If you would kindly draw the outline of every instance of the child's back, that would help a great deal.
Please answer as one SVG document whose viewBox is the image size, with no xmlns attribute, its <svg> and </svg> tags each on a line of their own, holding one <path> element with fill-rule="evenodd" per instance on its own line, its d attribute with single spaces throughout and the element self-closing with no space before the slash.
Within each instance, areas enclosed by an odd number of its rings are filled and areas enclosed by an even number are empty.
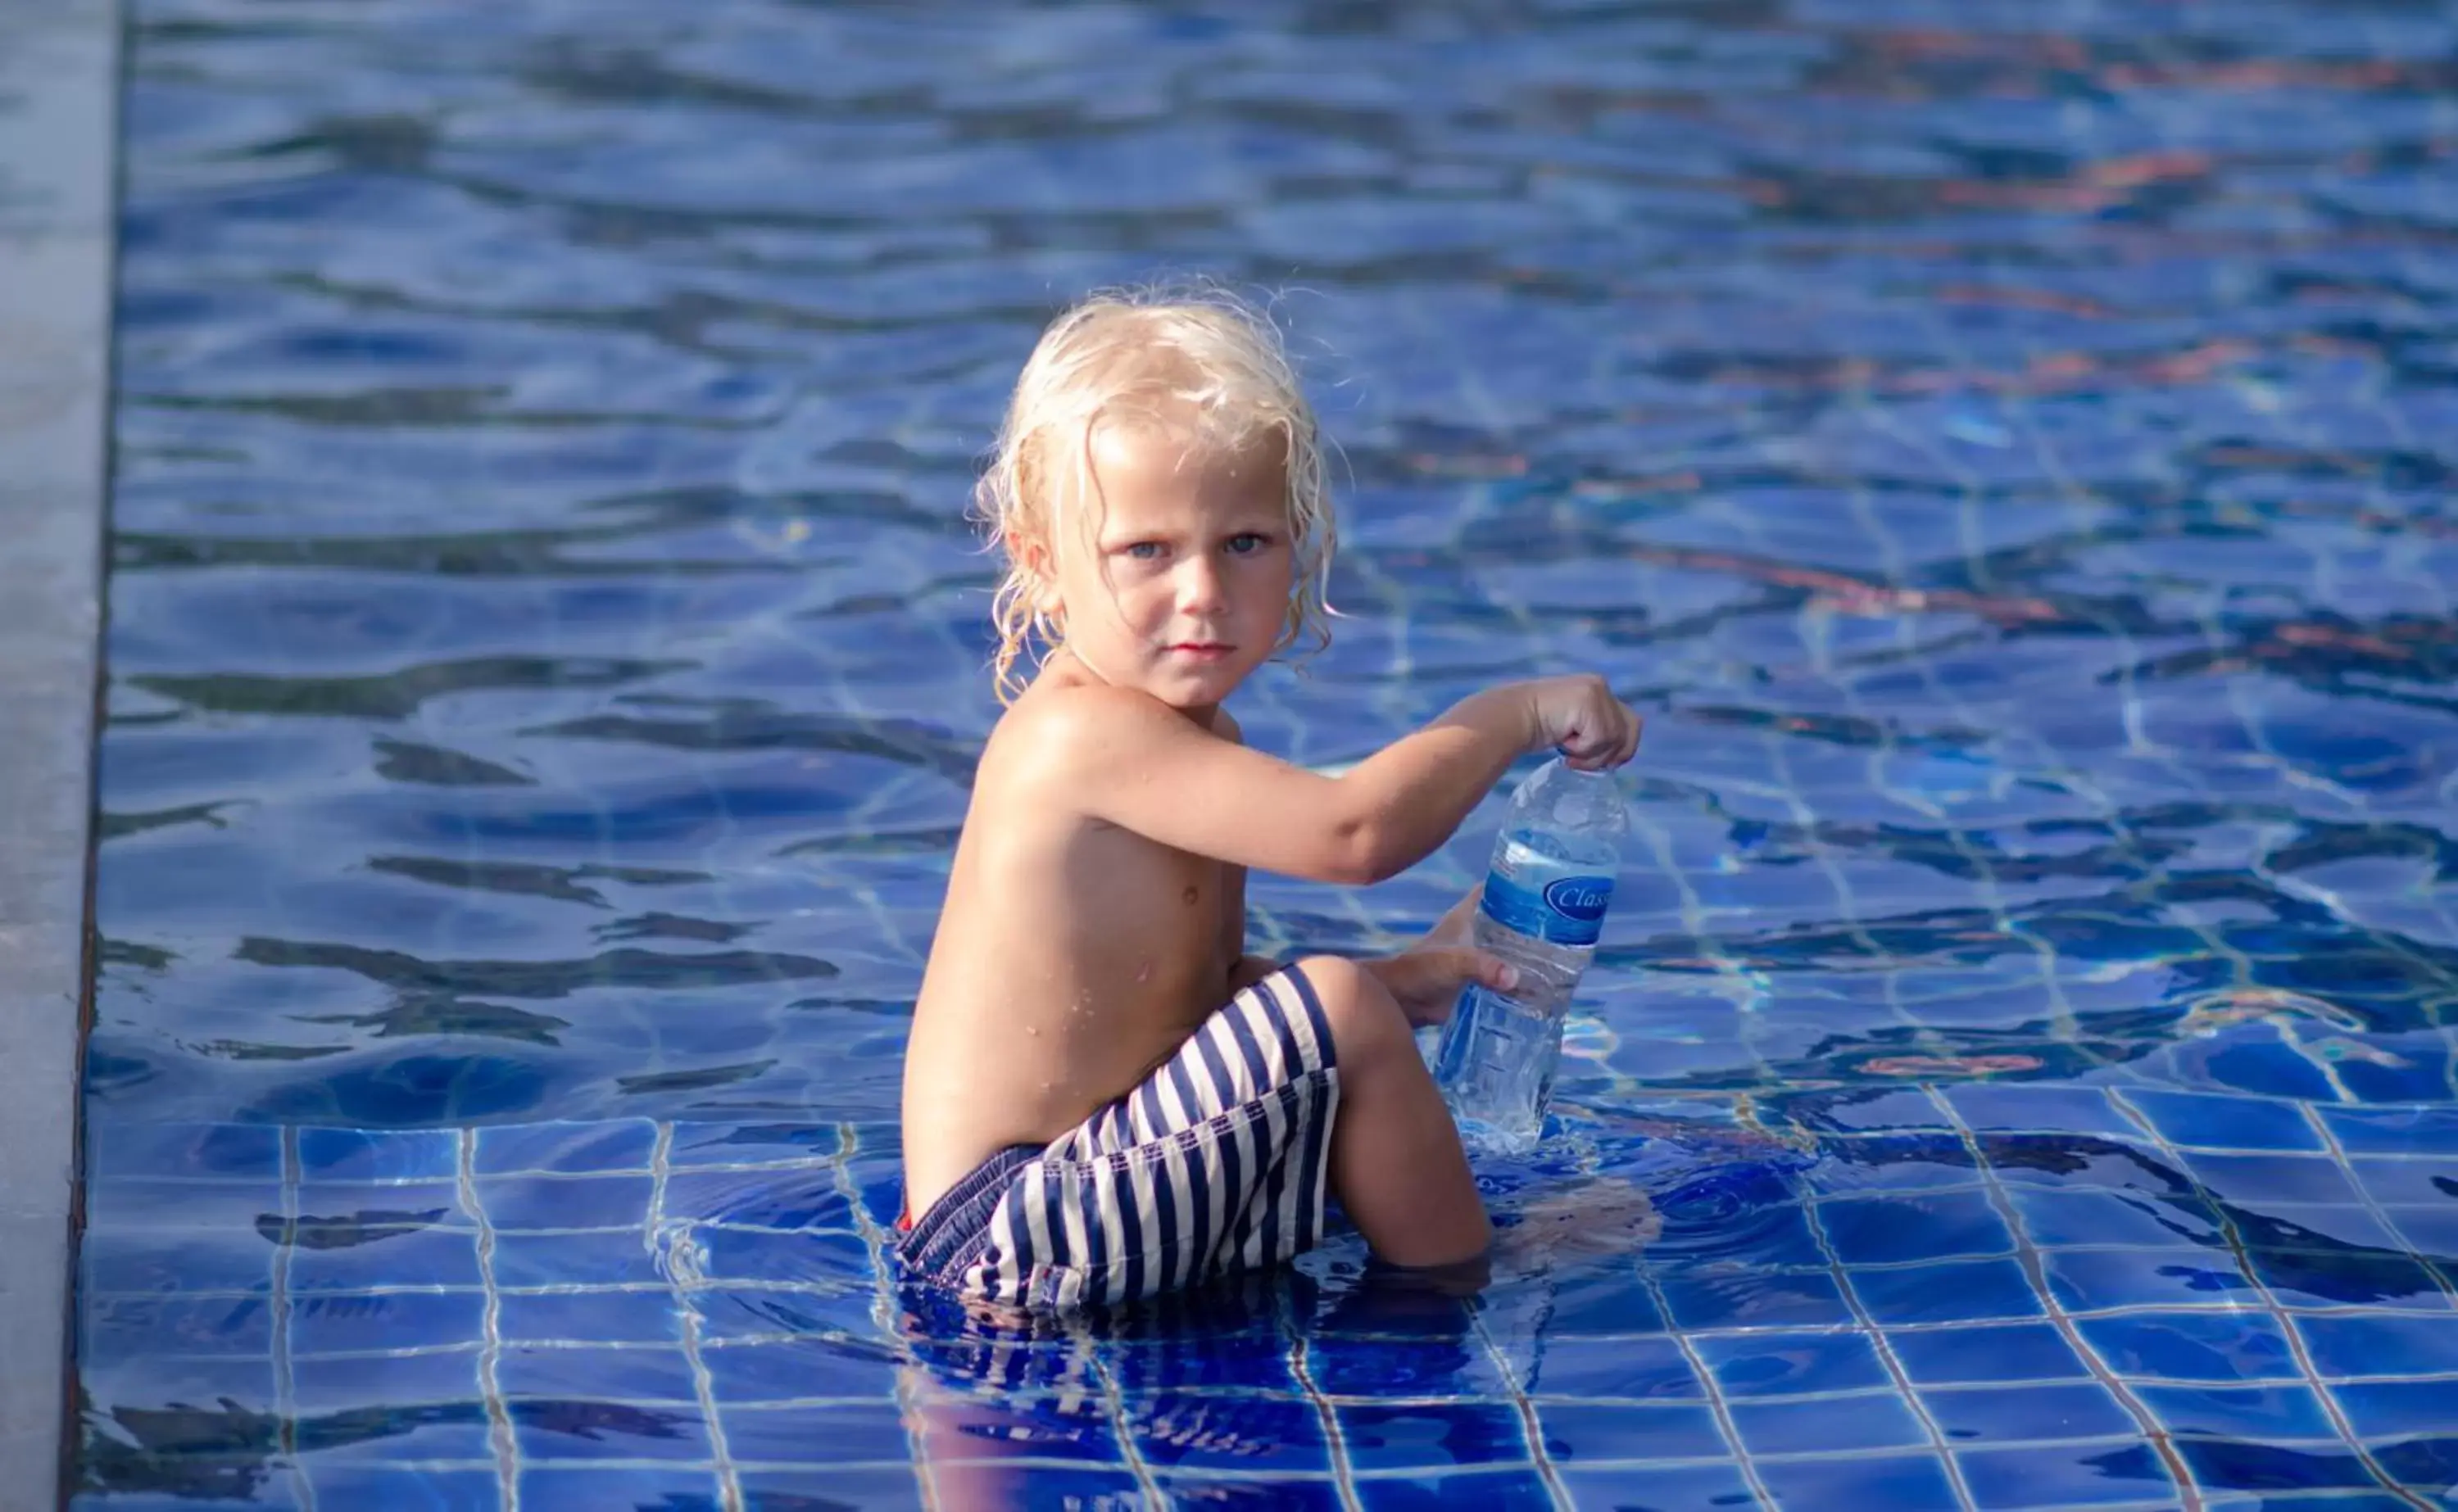
<svg viewBox="0 0 2458 1512">
<path fill-rule="evenodd" d="M 1246 867 L 1354 885 L 1404 870 L 1439 845 L 1521 753 L 1556 744 L 1583 766 L 1629 759 L 1637 720 L 1592 676 L 1513 685 L 1480 694 L 1333 779 L 1246 750 L 1219 701 L 1316 620 L 1331 539 L 1312 420 L 1267 330 L 1232 307 L 1093 302 L 1053 324 L 1026 368 L 984 495 L 1012 569 L 998 602 L 1003 689 L 1028 626 L 1056 648 L 993 733 L 982 759 L 906 1052 L 904 1127 L 910 1268 L 988 1297 L 1036 1304 L 1121 1299 L 1284 1258 L 1317 1240 L 1327 1186 L 1385 1259 L 1441 1264 L 1479 1253 L 1489 1232 L 1457 1138 L 1416 1050 L 1411 1025 L 1438 1021 L 1469 973 L 1500 984 L 1501 963 L 1464 950 L 1425 950 L 1368 963 L 1317 956 L 1283 965 L 1242 957 Z"/>
</svg>

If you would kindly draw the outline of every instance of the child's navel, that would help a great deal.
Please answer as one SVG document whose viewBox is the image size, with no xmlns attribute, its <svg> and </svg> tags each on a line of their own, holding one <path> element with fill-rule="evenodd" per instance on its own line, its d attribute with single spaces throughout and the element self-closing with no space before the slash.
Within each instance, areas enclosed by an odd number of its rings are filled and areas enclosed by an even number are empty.
<svg viewBox="0 0 2458 1512">
<path fill-rule="evenodd" d="M 1199 901 L 1199 886 L 1190 883 L 1182 892 L 1182 902 L 1190 907 L 1194 905 Z"/>
</svg>

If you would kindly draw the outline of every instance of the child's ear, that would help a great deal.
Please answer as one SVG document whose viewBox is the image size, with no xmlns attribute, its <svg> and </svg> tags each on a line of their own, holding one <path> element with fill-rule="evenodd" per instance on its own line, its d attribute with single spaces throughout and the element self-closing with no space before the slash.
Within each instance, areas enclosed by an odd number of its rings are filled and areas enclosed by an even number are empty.
<svg viewBox="0 0 2458 1512">
<path fill-rule="evenodd" d="M 1019 532 L 1010 535 L 1007 544 L 1010 555 L 1032 587 L 1031 602 L 1037 612 L 1054 617 L 1060 607 L 1059 590 L 1055 579 L 1054 559 L 1046 542 L 1032 535 Z"/>
</svg>

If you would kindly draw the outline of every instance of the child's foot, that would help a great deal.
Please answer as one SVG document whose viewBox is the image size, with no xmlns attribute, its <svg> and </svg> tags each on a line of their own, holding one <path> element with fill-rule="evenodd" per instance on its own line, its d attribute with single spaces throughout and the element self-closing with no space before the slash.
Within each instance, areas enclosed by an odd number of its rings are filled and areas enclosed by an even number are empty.
<svg viewBox="0 0 2458 1512">
<path fill-rule="evenodd" d="M 1635 1254 L 1661 1232 L 1662 1220 L 1647 1191 L 1620 1178 L 1605 1176 L 1546 1191 L 1520 1209 L 1516 1220 L 1497 1233 L 1494 1258 L 1513 1266 L 1552 1260 Z"/>
</svg>

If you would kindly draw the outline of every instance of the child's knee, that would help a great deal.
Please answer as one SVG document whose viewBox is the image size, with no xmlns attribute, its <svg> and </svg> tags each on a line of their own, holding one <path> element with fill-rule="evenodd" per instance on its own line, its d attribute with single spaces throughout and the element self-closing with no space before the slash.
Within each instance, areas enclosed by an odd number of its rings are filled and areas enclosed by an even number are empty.
<svg viewBox="0 0 2458 1512">
<path fill-rule="evenodd" d="M 1418 1058 L 1413 1034 L 1397 1002 L 1377 977 L 1351 959 L 1313 955 L 1295 963 L 1314 991 L 1331 1028 L 1337 1063 L 1346 1075 L 1355 1075 L 1396 1054 Z"/>
</svg>

